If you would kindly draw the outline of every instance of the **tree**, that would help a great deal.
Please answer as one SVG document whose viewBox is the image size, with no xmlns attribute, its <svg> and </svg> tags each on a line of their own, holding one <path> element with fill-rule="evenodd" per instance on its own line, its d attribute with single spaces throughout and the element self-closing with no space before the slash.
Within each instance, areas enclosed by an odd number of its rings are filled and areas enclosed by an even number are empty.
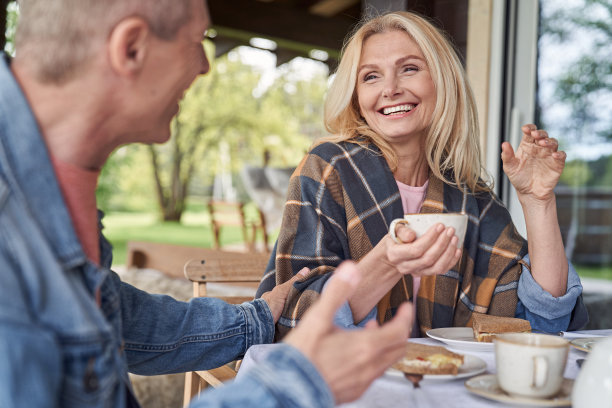
<svg viewBox="0 0 612 408">
<path fill-rule="evenodd" d="M 239 52 L 233 51 L 216 61 L 209 74 L 196 80 L 181 103 L 179 113 L 173 122 L 171 140 L 166 144 L 149 148 L 157 199 L 163 220 L 180 221 L 190 189 L 195 177 L 211 182 L 215 174 L 222 172 L 237 172 L 246 163 L 262 163 L 265 150 L 279 150 L 278 157 L 287 157 L 287 151 L 297 151 L 299 157 L 290 164 L 295 165 L 312 139 L 302 133 L 300 118 L 305 119 L 303 112 L 295 112 L 294 103 L 289 103 L 287 98 L 279 96 L 279 84 L 293 83 L 301 92 L 293 97 L 303 97 L 308 87 L 284 76 L 259 97 L 253 97 L 254 89 L 258 86 L 261 75 L 241 60 Z M 310 95 L 303 98 L 313 105 L 322 105 L 322 91 L 315 102 Z M 230 157 L 229 164 L 224 161 L 225 155 L 220 151 L 227 151 Z"/>
<path fill-rule="evenodd" d="M 0 31 L 2 34 L 0 37 L 0 50 L 7 50 L 11 55 L 14 50 L 14 35 L 18 16 L 16 4 L 14 0 L 0 0 Z"/>
<path fill-rule="evenodd" d="M 5 46 L 7 42 L 6 34 L 7 26 L 7 10 L 10 0 L 0 0 L 0 32 L 4 33 L 0 38 L 0 50 L 4 50 Z"/>
<path fill-rule="evenodd" d="M 539 111 L 543 113 L 542 125 L 560 140 L 561 148 L 568 151 L 569 157 L 561 182 L 572 186 L 605 186 L 612 175 L 605 175 L 610 169 L 603 164 L 608 162 L 605 151 L 597 150 L 589 156 L 574 155 L 579 146 L 603 145 L 612 142 L 612 117 L 608 114 L 612 109 L 612 23 L 612 0 L 579 0 L 571 2 L 557 2 L 550 0 L 542 3 L 540 47 L 546 55 L 539 57 L 540 73 L 544 91 L 538 93 Z M 550 55 L 556 49 L 553 61 Z"/>
<path fill-rule="evenodd" d="M 574 45 L 582 48 L 575 58 L 569 51 L 563 58 L 563 71 L 554 81 L 555 88 L 554 97 L 566 105 L 572 117 L 565 119 L 563 129 L 578 138 L 578 134 L 587 132 L 605 139 L 612 139 L 612 117 L 608 114 L 612 106 L 612 38 L 612 0 L 583 0 L 570 7 L 563 3 L 555 4 L 556 8 L 542 19 L 542 38 L 562 43 L 571 40 L 578 32 L 587 43 Z"/>
</svg>

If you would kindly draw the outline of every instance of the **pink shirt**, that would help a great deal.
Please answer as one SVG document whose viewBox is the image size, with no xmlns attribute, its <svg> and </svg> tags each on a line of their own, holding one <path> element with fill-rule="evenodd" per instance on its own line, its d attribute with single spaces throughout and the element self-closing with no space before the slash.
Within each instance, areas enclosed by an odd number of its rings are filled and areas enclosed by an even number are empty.
<svg viewBox="0 0 612 408">
<path fill-rule="evenodd" d="M 100 171 L 90 171 L 59 160 L 52 157 L 52 162 L 62 193 L 70 214 L 77 235 L 85 253 L 89 259 L 99 265 L 100 263 L 100 255 L 96 198 L 95 192 L 97 187 L 97 182 Z"/>
<path fill-rule="evenodd" d="M 402 202 L 404 214 L 419 213 L 424 200 L 428 184 L 427 180 L 424 185 L 419 187 L 411 186 L 402 183 L 396 180 L 399 190 Z M 413 328 L 411 332 L 411 337 L 418 337 L 419 332 L 417 320 L 416 316 L 417 302 L 413 302 Z M 416 295 L 420 286 L 420 277 L 413 276 L 413 297 L 416 298 Z"/>
</svg>

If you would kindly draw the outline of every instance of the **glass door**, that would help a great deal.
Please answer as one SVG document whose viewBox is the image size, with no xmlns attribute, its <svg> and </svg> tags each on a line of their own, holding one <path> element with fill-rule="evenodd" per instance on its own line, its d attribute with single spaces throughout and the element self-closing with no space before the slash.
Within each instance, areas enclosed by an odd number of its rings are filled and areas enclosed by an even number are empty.
<svg viewBox="0 0 612 408">
<path fill-rule="evenodd" d="M 520 137 L 520 124 L 531 122 L 548 131 L 550 136 L 558 139 L 562 150 L 568 154 L 565 169 L 557 190 L 558 214 L 567 255 L 583 277 L 604 278 L 612 280 L 612 0 L 505 0 L 505 30 L 504 91 L 500 130 L 501 140 L 509 140 L 515 148 Z M 499 194 L 507 205 L 520 232 L 525 233 L 522 211 L 514 193 L 505 177 L 501 177 Z"/>
<path fill-rule="evenodd" d="M 537 72 L 537 87 L 535 121 L 559 140 L 561 149 L 568 154 L 565 169 L 557 190 L 558 214 L 567 254 L 583 276 L 612 278 L 612 0 L 540 0 Z"/>
</svg>

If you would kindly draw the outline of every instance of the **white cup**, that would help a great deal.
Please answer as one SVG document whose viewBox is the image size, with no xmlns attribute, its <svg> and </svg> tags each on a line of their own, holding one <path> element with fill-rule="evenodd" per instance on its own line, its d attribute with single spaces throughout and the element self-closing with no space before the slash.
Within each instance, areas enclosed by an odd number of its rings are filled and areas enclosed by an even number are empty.
<svg viewBox="0 0 612 408">
<path fill-rule="evenodd" d="M 593 407 L 604 408 L 612 408 L 612 337 L 608 337 L 596 343 L 588 355 L 576 379 L 572 392 L 572 407 L 577 408 L 589 408 Z"/>
<path fill-rule="evenodd" d="M 433 225 L 440 223 L 448 227 L 453 227 L 455 230 L 455 236 L 458 238 L 457 247 L 462 248 L 467 228 L 467 224 L 468 218 L 467 214 L 461 213 L 419 213 L 417 214 L 407 214 L 402 218 L 394 219 L 390 225 L 390 234 L 393 240 L 397 243 L 401 243 L 396 234 L 396 228 L 398 224 L 403 224 L 407 226 L 415 232 L 418 238 L 425 234 Z"/>
<path fill-rule="evenodd" d="M 560 337 L 551 335 L 531 333 L 507 333 L 498 335 L 494 338 L 497 375 L 497 380 L 501 389 L 512 395 L 535 398 L 547 398 L 555 395 L 560 391 L 563 381 L 563 376 L 569 350 L 569 341 Z"/>
</svg>

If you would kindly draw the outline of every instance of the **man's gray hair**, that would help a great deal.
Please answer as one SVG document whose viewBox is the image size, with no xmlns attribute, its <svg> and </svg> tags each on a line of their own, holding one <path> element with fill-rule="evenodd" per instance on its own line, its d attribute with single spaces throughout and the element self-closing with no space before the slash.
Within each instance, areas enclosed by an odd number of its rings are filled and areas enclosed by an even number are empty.
<svg viewBox="0 0 612 408">
<path fill-rule="evenodd" d="M 163 39 L 172 39 L 182 25 L 189 21 L 191 8 L 194 0 L 18 0 L 20 13 L 15 42 L 17 55 L 27 56 L 38 79 L 45 82 L 62 83 L 72 76 L 78 74 L 79 68 L 91 58 L 104 44 L 113 28 L 123 19 L 130 16 L 139 16 L 146 20 L 155 34 Z"/>
</svg>

